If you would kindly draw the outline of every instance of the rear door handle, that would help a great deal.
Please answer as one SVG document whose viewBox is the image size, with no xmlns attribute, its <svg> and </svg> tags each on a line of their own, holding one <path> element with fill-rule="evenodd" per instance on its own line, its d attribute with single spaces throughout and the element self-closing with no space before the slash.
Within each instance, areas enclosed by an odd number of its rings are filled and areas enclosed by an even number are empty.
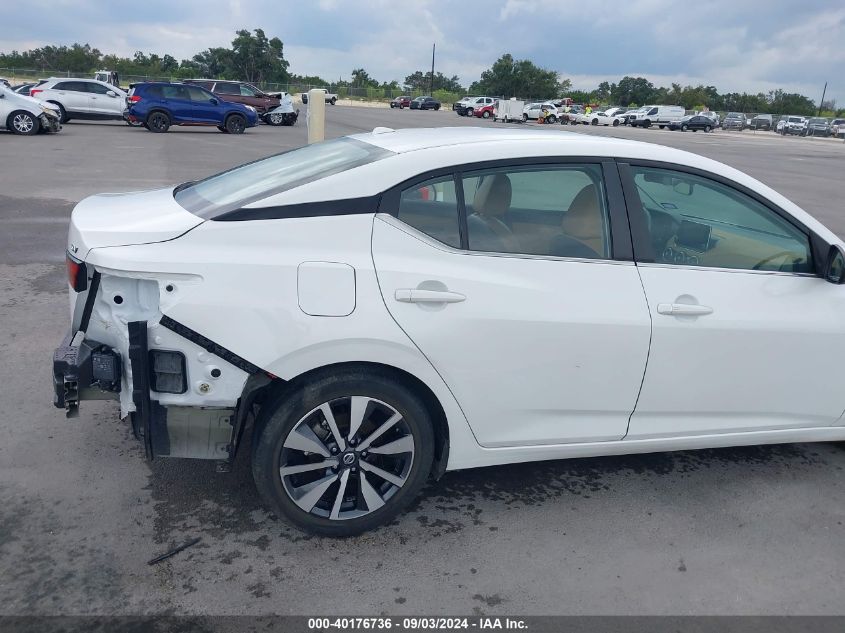
<svg viewBox="0 0 845 633">
<path fill-rule="evenodd" d="M 453 303 L 462 302 L 466 299 L 465 295 L 456 292 L 429 290 L 414 288 L 405 288 L 395 290 L 395 299 L 400 302 L 409 303 Z"/>
<path fill-rule="evenodd" d="M 710 314 L 714 311 L 711 307 L 695 304 L 660 303 L 657 307 L 657 312 L 662 315 L 681 316 L 701 316 Z"/>
</svg>

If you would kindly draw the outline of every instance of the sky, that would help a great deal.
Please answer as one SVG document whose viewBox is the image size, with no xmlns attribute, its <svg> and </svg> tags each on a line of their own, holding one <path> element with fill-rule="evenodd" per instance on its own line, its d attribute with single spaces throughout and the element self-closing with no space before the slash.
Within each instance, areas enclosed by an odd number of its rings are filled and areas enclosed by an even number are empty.
<svg viewBox="0 0 845 633">
<path fill-rule="evenodd" d="M 348 79 L 352 70 L 361 66 L 378 81 L 402 80 L 414 71 L 430 69 L 432 43 L 437 43 L 436 70 L 456 76 L 467 86 L 506 51 L 570 78 L 577 89 L 594 89 L 600 81 L 617 81 L 625 75 L 644 76 L 659 86 L 674 83 L 714 85 L 721 92 L 766 92 L 779 87 L 819 101 L 825 81 L 829 82 L 826 98 L 845 105 L 845 0 L 622 0 L 606 2 L 599 0 L 492 0 L 469 2 L 438 0 L 151 0 L 138 4 L 101 0 L 28 0 L 25 11 L 5 11 L 0 22 L 0 51 L 22 50 L 48 44 L 89 43 L 104 52 L 130 55 L 138 50 L 187 58 L 205 48 L 229 45 L 237 28 L 263 28 L 268 37 L 279 36 L 294 74 Z"/>
</svg>

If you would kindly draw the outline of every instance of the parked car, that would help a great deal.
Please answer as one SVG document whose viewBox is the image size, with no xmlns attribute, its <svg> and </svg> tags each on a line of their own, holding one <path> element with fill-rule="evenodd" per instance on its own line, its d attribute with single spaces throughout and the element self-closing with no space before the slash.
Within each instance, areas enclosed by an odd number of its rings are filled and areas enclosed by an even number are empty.
<svg viewBox="0 0 845 633">
<path fill-rule="evenodd" d="M 628 109 L 621 107 L 611 107 L 604 110 L 605 114 L 609 116 L 620 116 L 624 114 Z"/>
<path fill-rule="evenodd" d="M 489 118 L 493 116 L 494 99 L 493 98 L 481 96 L 468 101 L 461 110 L 457 110 L 458 114 L 462 116 L 474 116 L 478 117 Z"/>
<path fill-rule="evenodd" d="M 713 124 L 713 129 L 719 127 L 721 120 L 719 114 L 716 112 L 708 110 L 705 110 L 697 113 L 698 116 L 702 116 L 710 118 Z"/>
<path fill-rule="evenodd" d="M 459 101 L 453 102 L 451 110 L 461 112 L 469 102 L 477 98 L 478 97 L 472 96 L 464 96 Z"/>
<path fill-rule="evenodd" d="M 406 96 L 399 96 L 393 99 L 390 103 L 390 108 L 396 108 L 403 109 L 410 106 L 411 100 L 410 96 L 404 95 Z"/>
<path fill-rule="evenodd" d="M 525 105 L 523 112 L 523 121 L 536 120 L 539 118 L 541 112 L 546 111 L 548 114 L 545 120 L 549 123 L 553 123 L 557 121 L 558 109 L 552 102 L 535 102 Z"/>
<path fill-rule="evenodd" d="M 7 85 L 0 83 L 0 129 L 5 129 L 19 135 L 34 135 L 40 131 L 49 132 L 58 132 L 61 128 L 59 111 L 55 108 L 34 98 L 17 93 L 10 89 Z"/>
<path fill-rule="evenodd" d="M 836 137 L 841 137 L 845 138 L 845 118 L 835 118 L 831 123 L 831 134 Z"/>
<path fill-rule="evenodd" d="M 776 131 L 785 135 L 797 135 L 801 136 L 805 135 L 807 126 L 807 118 L 802 116 L 796 116 L 791 115 L 784 117 L 778 122 Z"/>
<path fill-rule="evenodd" d="M 623 124 L 630 125 L 632 120 L 638 116 L 639 114 L 647 112 L 649 108 L 647 107 L 642 107 L 636 108 L 629 109 L 622 114 Z"/>
<path fill-rule="evenodd" d="M 199 86 L 215 95 L 221 100 L 251 106 L 255 109 L 262 121 L 271 125 L 294 125 L 298 119 L 299 111 L 294 109 L 292 103 L 287 103 L 285 107 L 278 111 L 284 100 L 291 98 L 285 92 L 268 93 L 247 82 L 200 79 L 185 79 L 183 83 Z"/>
<path fill-rule="evenodd" d="M 330 93 L 327 89 L 320 88 L 316 90 L 324 91 L 324 96 L 325 102 L 331 105 L 335 105 L 338 99 L 338 95 L 334 93 Z M 301 99 L 303 104 L 308 104 L 308 93 L 304 91 L 301 95 Z"/>
<path fill-rule="evenodd" d="M 429 110 L 439 110 L 442 104 L 437 100 L 430 96 L 420 96 L 411 101 L 410 109 Z"/>
<path fill-rule="evenodd" d="M 750 128 L 756 130 L 764 130 L 769 131 L 773 129 L 773 118 L 771 114 L 758 114 L 751 119 Z"/>
<path fill-rule="evenodd" d="M 584 114 L 578 116 L 578 121 L 584 124 L 597 125 L 613 126 L 615 127 L 620 125 L 624 119 L 622 117 L 609 114 L 605 111 L 597 111 L 588 115 Z"/>
<path fill-rule="evenodd" d="M 30 96 L 30 89 L 38 84 L 33 82 L 34 83 L 27 83 L 11 86 L 12 91 L 18 94 L 25 96 Z"/>
<path fill-rule="evenodd" d="M 668 125 L 670 130 L 678 130 L 685 131 L 690 130 L 694 132 L 701 130 L 705 132 L 711 132 L 714 128 L 714 122 L 711 117 L 700 114 L 696 115 L 687 115 L 678 121 L 674 121 Z"/>
<path fill-rule="evenodd" d="M 92 79 L 72 78 L 54 78 L 46 80 L 39 85 L 30 89 L 30 96 L 56 105 L 60 110 L 62 123 L 75 119 L 104 120 L 123 118 L 127 93 L 110 84 Z"/>
<path fill-rule="evenodd" d="M 11 88 L 11 84 L 9 80 L 5 78 L 1 77 L 0 78 L 0 85 Z"/>
<path fill-rule="evenodd" d="M 222 100 L 202 86 L 172 82 L 149 82 L 135 85 L 128 100 L 129 104 L 125 115 L 129 122 L 139 122 L 150 131 L 160 133 L 167 132 L 172 125 L 198 125 L 215 126 L 222 132 L 237 134 L 243 133 L 247 128 L 258 124 L 258 114 L 254 107 Z"/>
<path fill-rule="evenodd" d="M 804 136 L 810 136 L 827 137 L 831 135 L 831 124 L 828 119 L 820 117 L 813 117 L 808 120 L 806 128 L 804 132 Z"/>
<path fill-rule="evenodd" d="M 172 457 L 250 462 L 258 492 L 275 514 L 312 533 L 349 536 L 388 523 L 413 501 L 428 480 L 450 470 L 527 461 L 776 443 L 845 441 L 845 392 L 830 387 L 845 352 L 845 242 L 770 187 L 721 163 L 673 148 L 612 138 L 578 138 L 540 130 L 467 128 L 377 131 L 300 147 L 173 188 L 87 197 L 72 211 L 67 244 L 71 327 L 52 357 L 54 404 L 71 416 L 87 398 L 115 398 L 151 458 Z"/>
<path fill-rule="evenodd" d="M 746 126 L 746 118 L 743 113 L 732 112 L 728 112 L 722 122 L 722 128 L 725 130 L 737 130 L 742 131 Z"/>
<path fill-rule="evenodd" d="M 629 119 L 629 125 L 636 127 L 641 127 L 648 128 L 655 124 L 660 129 L 664 129 L 669 123 L 680 120 L 685 114 L 685 109 L 681 106 L 657 105 L 645 107 L 644 112 L 639 112 L 633 117 Z"/>
</svg>

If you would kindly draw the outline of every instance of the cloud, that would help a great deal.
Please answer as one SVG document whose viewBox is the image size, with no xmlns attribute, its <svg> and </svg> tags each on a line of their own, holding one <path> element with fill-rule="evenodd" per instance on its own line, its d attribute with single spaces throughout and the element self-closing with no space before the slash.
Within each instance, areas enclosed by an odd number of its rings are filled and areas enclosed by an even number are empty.
<svg viewBox="0 0 845 633">
<path fill-rule="evenodd" d="M 595 4 L 545 5 L 538 0 L 489 0 L 485 5 L 447 0 L 318 0 L 288 8 L 278 0 L 148 0 L 142 12 L 108 0 L 30 0 L 26 14 L 6 12 L 0 24 L 0 50 L 25 49 L 38 45 L 88 42 L 106 52 L 130 55 L 136 50 L 171 54 L 182 60 L 211 46 L 228 46 L 237 28 L 263 28 L 268 35 L 281 37 L 293 73 L 348 78 L 354 68 L 362 67 L 380 81 L 403 80 L 405 76 L 430 67 L 432 42 L 437 44 L 436 69 L 470 84 L 504 52 L 530 60 L 572 79 L 578 88 L 593 88 L 599 80 L 617 81 L 625 75 L 641 75 L 662 86 L 674 82 L 713 85 L 721 91 L 759 92 L 777 88 L 804 93 L 816 100 L 826 79 L 830 81 L 827 94 L 845 104 L 845 7 L 837 0 L 768 0 L 765 4 L 718 0 L 695 3 L 694 11 L 682 0 L 627 0 L 594 11 Z"/>
</svg>

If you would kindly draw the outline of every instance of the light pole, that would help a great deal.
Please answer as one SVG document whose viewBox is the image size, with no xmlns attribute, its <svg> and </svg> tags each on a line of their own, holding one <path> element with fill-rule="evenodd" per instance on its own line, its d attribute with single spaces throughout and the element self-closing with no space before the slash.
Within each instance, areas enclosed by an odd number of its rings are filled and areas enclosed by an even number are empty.
<svg viewBox="0 0 845 633">
<path fill-rule="evenodd" d="M 435 50 L 436 44 L 433 43 L 432 54 L 431 76 L 430 81 L 430 95 L 433 96 L 434 73 L 435 55 Z"/>
</svg>

